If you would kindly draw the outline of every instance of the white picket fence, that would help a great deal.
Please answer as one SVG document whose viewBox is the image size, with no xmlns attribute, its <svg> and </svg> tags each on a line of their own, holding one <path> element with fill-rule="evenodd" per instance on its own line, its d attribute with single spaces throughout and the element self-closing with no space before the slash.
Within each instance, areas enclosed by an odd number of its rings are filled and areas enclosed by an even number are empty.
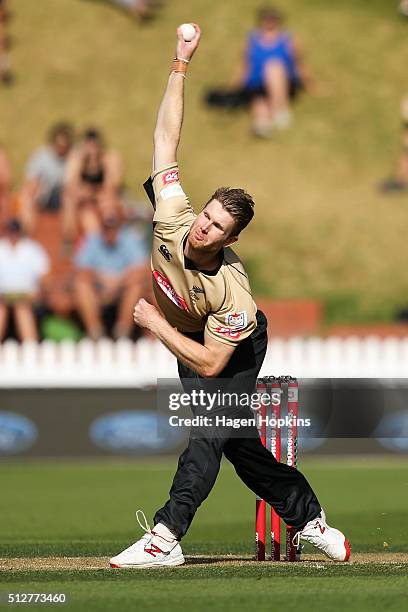
<svg viewBox="0 0 408 612">
<path fill-rule="evenodd" d="M 71 387 L 137 387 L 157 384 L 157 378 L 171 378 L 177 376 L 176 360 L 161 343 L 145 339 L 136 343 L 126 340 L 112 341 L 105 338 L 96 343 L 85 339 L 77 343 L 66 341 L 59 344 L 47 341 L 40 344 L 27 342 L 22 345 L 10 340 L 0 345 L 0 387 L 6 388 Z M 408 378 L 408 339 L 370 337 L 361 339 L 351 337 L 346 339 L 332 337 L 324 338 L 307 338 L 276 339 L 270 342 L 261 375 L 280 374 L 289 374 L 302 378 Z"/>
</svg>

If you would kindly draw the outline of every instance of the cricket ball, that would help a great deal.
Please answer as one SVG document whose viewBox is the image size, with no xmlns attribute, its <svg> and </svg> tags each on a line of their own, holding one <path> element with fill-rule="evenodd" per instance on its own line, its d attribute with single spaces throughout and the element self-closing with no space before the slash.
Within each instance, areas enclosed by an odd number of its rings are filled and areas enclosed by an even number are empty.
<svg viewBox="0 0 408 612">
<path fill-rule="evenodd" d="M 196 31 L 194 27 L 191 23 L 184 23 L 179 26 L 182 32 L 183 38 L 185 42 L 190 42 L 195 37 L 196 33 Z"/>
</svg>

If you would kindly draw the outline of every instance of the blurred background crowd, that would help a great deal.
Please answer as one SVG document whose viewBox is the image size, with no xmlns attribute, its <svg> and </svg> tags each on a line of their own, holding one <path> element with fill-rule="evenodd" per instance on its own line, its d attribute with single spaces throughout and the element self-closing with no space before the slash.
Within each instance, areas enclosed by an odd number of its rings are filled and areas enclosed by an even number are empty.
<svg viewBox="0 0 408 612">
<path fill-rule="evenodd" d="M 123 174 L 121 156 L 106 146 L 101 132 L 90 127 L 76 138 L 74 127 L 63 121 L 51 126 L 45 143 L 32 153 L 27 161 L 23 184 L 12 193 L 10 181 L 11 173 L 6 153 L 2 151 L 2 201 L 3 236 L 0 241 L 0 340 L 13 332 L 21 340 L 37 340 L 39 336 L 79 338 L 83 331 L 94 340 L 109 334 L 114 338 L 135 336 L 132 318 L 133 306 L 141 296 L 150 294 L 148 251 L 147 214 L 128 202 L 123 186 Z"/>
<path fill-rule="evenodd" d="M 79 338 L 85 335 L 95 340 L 105 336 L 138 338 L 138 331 L 132 323 L 133 306 L 142 295 L 152 300 L 149 265 L 151 211 L 127 189 L 122 151 L 109 146 L 110 136 L 100 124 L 75 125 L 66 114 L 57 122 L 41 125 L 44 138 L 34 150 L 24 150 L 24 169 L 18 179 L 11 162 L 10 148 L 0 145 L 0 341 L 12 336 L 22 340 Z M 222 111 L 245 107 L 248 111 L 251 135 L 263 140 L 272 140 L 277 133 L 293 129 L 293 103 L 301 92 L 313 94 L 319 87 L 319 79 L 312 75 L 297 39 L 286 24 L 285 6 L 281 1 L 281 7 L 263 6 L 252 11 L 254 22 L 246 25 L 249 32 L 240 61 L 227 65 L 228 76 L 220 88 L 215 81 L 206 93 L 202 87 L 199 95 L 209 107 Z M 13 49 L 25 45 L 25 40 L 13 40 L 13 21 L 25 7 L 11 0 L 0 0 L 0 87 L 14 89 L 20 87 L 20 76 L 10 61 Z M 102 4 L 121 9 L 134 23 L 135 32 L 150 27 L 161 14 L 161 4 L 153 0 L 74 0 L 85 6 Z M 378 183 L 380 194 L 400 193 L 408 188 L 408 97 L 401 100 L 402 148 L 391 176 Z M 408 3 L 403 0 L 395 6 L 395 17 L 408 18 Z M 138 62 L 147 61 L 144 57 L 132 57 L 124 70 L 138 71 Z M 165 66 L 158 64 L 159 83 L 164 83 Z M 89 78 L 104 78 L 109 88 L 109 76 L 92 73 Z M 149 148 L 150 142 L 135 142 L 134 147 Z M 97 73 L 98 51 L 95 47 L 93 68 Z M 47 90 L 43 89 L 41 104 L 47 106 Z M 126 118 L 130 127 L 139 116 Z M 156 108 L 147 110 L 153 121 Z M 146 81 L 145 88 L 155 86 Z M 92 37 L 87 43 L 92 48 Z"/>
</svg>

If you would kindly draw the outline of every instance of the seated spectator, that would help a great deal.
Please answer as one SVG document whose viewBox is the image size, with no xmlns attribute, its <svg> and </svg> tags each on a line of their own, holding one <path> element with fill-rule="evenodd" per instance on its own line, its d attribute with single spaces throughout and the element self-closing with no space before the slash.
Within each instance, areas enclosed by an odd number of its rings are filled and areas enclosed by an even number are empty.
<svg viewBox="0 0 408 612">
<path fill-rule="evenodd" d="M 154 15 L 154 10 L 157 6 L 158 3 L 157 0 L 104 0 L 110 3 L 127 12 L 130 16 L 138 19 L 142 21 L 150 20 Z"/>
<path fill-rule="evenodd" d="M 22 341 L 29 340 L 38 340 L 38 334 L 36 321 L 34 313 L 34 307 L 40 298 L 44 277 L 49 271 L 49 258 L 40 244 L 23 236 L 20 222 L 12 218 L 6 225 L 4 238 L 0 239 L 0 342 L 6 335 L 10 315 L 14 316 L 14 324 L 18 338 Z"/>
<path fill-rule="evenodd" d="M 101 133 L 94 129 L 88 129 L 84 134 L 82 141 L 71 153 L 68 160 L 63 202 L 64 209 L 63 214 L 64 234 L 66 239 L 74 240 L 79 233 L 94 233 L 100 230 L 100 215 L 116 214 L 122 211 L 122 204 L 120 193 L 122 182 L 122 164 L 119 155 L 114 151 L 106 149 Z"/>
<path fill-rule="evenodd" d="M 0 225 L 1 227 L 8 217 L 9 213 L 10 192 L 11 188 L 11 169 L 9 161 L 6 155 L 4 150 L 0 147 Z"/>
<path fill-rule="evenodd" d="M 401 108 L 402 128 L 402 149 L 398 161 L 396 174 L 385 180 L 379 185 L 379 190 L 384 194 L 396 193 L 404 191 L 408 188 L 408 96 L 402 102 Z"/>
<path fill-rule="evenodd" d="M 10 38 L 7 29 L 7 22 L 9 21 L 10 13 L 8 8 L 9 0 L 0 0 L 0 80 L 6 85 L 12 85 L 14 78 L 10 66 L 10 59 L 9 55 L 10 43 Z"/>
<path fill-rule="evenodd" d="M 145 294 L 149 277 L 147 263 L 147 248 L 143 237 L 137 234 L 132 228 L 124 226 L 118 216 L 101 217 L 101 233 L 87 235 L 75 260 L 78 271 L 74 287 L 76 305 L 88 335 L 94 340 L 104 336 L 103 308 L 117 303 L 117 315 L 112 334 L 116 338 L 130 336 L 133 328 L 133 308 L 141 296 Z"/>
<path fill-rule="evenodd" d="M 228 90 L 214 90 L 206 97 L 208 105 L 229 108 L 237 108 L 242 105 L 249 106 L 254 134 L 259 137 L 269 137 L 273 129 L 287 129 L 292 121 L 291 102 L 303 87 L 310 85 L 310 80 L 300 54 L 299 47 L 291 34 L 282 29 L 283 16 L 276 9 L 269 7 L 258 10 L 258 28 L 250 33 L 234 87 Z"/>
<path fill-rule="evenodd" d="M 49 144 L 36 150 L 29 160 L 26 169 L 26 176 L 21 193 L 21 217 L 25 229 L 30 232 L 34 231 L 37 218 L 38 211 L 59 211 L 61 203 L 67 157 L 73 143 L 74 132 L 70 124 L 64 123 L 58 123 L 52 127 L 49 133 Z"/>
<path fill-rule="evenodd" d="M 272 128 L 285 129 L 291 124 L 290 100 L 295 96 L 308 80 L 298 47 L 292 35 L 282 29 L 283 18 L 279 11 L 271 7 L 261 8 L 258 14 L 258 29 L 250 33 L 241 70 L 240 82 L 250 105 L 254 132 L 258 136 L 268 136 Z"/>
</svg>

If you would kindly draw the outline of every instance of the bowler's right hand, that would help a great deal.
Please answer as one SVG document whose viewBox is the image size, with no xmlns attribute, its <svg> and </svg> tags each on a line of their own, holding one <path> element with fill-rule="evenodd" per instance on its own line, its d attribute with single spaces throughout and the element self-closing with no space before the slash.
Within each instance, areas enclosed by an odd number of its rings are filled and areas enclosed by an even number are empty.
<svg viewBox="0 0 408 612">
<path fill-rule="evenodd" d="M 201 36 L 201 31 L 200 27 L 196 23 L 192 23 L 196 31 L 194 38 L 189 42 L 184 41 L 181 29 L 177 27 L 177 37 L 176 58 L 181 59 L 190 60 L 198 47 Z"/>
</svg>

